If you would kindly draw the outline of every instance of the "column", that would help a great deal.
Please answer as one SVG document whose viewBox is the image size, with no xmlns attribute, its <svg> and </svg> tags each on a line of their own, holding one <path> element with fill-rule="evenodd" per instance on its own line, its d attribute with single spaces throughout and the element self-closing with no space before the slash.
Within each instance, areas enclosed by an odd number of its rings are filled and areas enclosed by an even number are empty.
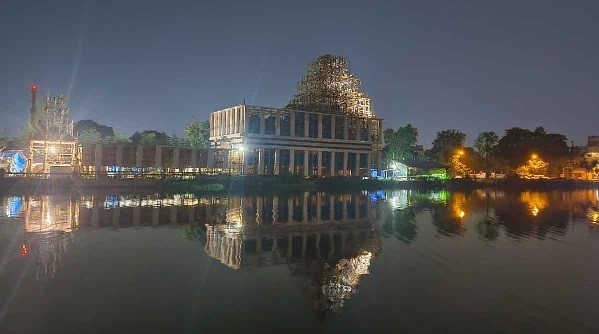
<svg viewBox="0 0 599 334">
<path fill-rule="evenodd" d="M 322 203 L 321 194 L 319 193 L 317 193 L 317 206 L 316 221 L 319 222 L 321 221 L 322 207 Z"/>
<path fill-rule="evenodd" d="M 320 244 L 321 235 L 320 232 L 317 232 L 316 235 L 316 244 L 317 258 L 319 258 L 321 257 Z"/>
<path fill-rule="evenodd" d="M 263 204 L 264 198 L 260 196 L 256 198 L 256 205 L 257 209 L 256 210 L 256 224 L 258 224 L 259 225 L 263 223 L 262 220 Z"/>
<path fill-rule="evenodd" d="M 290 174 L 294 174 L 295 172 L 295 165 L 294 160 L 295 152 L 293 149 L 289 149 L 289 170 Z"/>
<path fill-rule="evenodd" d="M 280 136 L 280 123 L 281 117 L 280 110 L 277 109 L 275 115 L 275 135 Z"/>
<path fill-rule="evenodd" d="M 288 236 L 287 251 L 287 258 L 290 259 L 292 258 L 293 252 L 292 254 L 293 246 L 293 236 L 291 235 Z"/>
<path fill-rule="evenodd" d="M 276 148 L 278 149 L 274 149 L 274 175 L 279 175 L 280 173 L 280 149 Z"/>
<path fill-rule="evenodd" d="M 295 113 L 294 111 L 290 111 L 289 113 L 290 121 L 290 136 L 293 137 L 295 136 Z"/>
<path fill-rule="evenodd" d="M 369 153 L 366 153 L 367 159 L 367 176 L 370 177 L 372 162 L 372 155 L 369 151 Z"/>
<path fill-rule="evenodd" d="M 318 138 L 323 138 L 323 116 L 322 114 L 318 114 L 317 119 L 318 124 L 317 126 L 317 130 Z"/>
<path fill-rule="evenodd" d="M 257 174 L 259 175 L 263 175 L 264 171 L 264 148 L 259 148 L 258 151 L 258 167 Z"/>
<path fill-rule="evenodd" d="M 214 153 L 215 155 L 215 150 L 211 148 L 208 148 L 207 151 L 207 169 L 211 169 L 215 168 L 215 158 Z"/>
<path fill-rule="evenodd" d="M 302 260 L 305 260 L 306 256 L 307 244 L 307 236 L 308 235 L 304 234 L 302 236 Z"/>
<path fill-rule="evenodd" d="M 229 149 L 224 149 L 223 152 L 223 169 L 229 169 Z"/>
<path fill-rule="evenodd" d="M 177 147 L 175 148 L 174 149 L 173 160 L 173 164 L 174 168 L 179 169 L 180 167 L 180 149 L 181 148 Z M 180 171 L 181 173 L 181 170 Z"/>
<path fill-rule="evenodd" d="M 103 145 L 101 144 L 97 144 L 95 145 L 94 158 L 94 163 L 96 171 L 97 172 L 99 171 L 102 165 L 102 157 Z"/>
<path fill-rule="evenodd" d="M 259 113 L 260 126 L 260 130 L 259 132 L 260 134 L 264 134 L 265 132 L 265 119 L 264 110 L 260 110 Z"/>
<path fill-rule="evenodd" d="M 309 176 L 308 165 L 309 167 L 308 160 L 308 150 L 304 150 L 304 176 Z"/>
<path fill-rule="evenodd" d="M 330 206 L 329 215 L 329 220 L 332 221 L 334 220 L 334 216 L 335 208 L 334 203 L 335 205 L 334 196 L 329 196 L 329 208 Z"/>
<path fill-rule="evenodd" d="M 336 152 L 332 151 L 330 153 L 331 158 L 330 159 L 330 176 L 333 177 L 335 176 L 335 153 Z"/>
<path fill-rule="evenodd" d="M 317 174 L 318 176 L 322 176 L 322 151 L 319 150 L 317 153 Z"/>
<path fill-rule="evenodd" d="M 356 152 L 355 155 L 355 176 L 360 176 L 360 153 Z"/>
<path fill-rule="evenodd" d="M 137 146 L 136 149 L 136 167 L 140 168 L 144 166 L 142 164 L 143 162 L 143 147 L 141 146 Z"/>
<path fill-rule="evenodd" d="M 242 175 L 244 175 L 248 173 L 249 171 L 248 156 L 249 156 L 250 149 L 246 147 L 242 154 L 243 163 L 242 170 Z"/>
<path fill-rule="evenodd" d="M 367 132 L 368 134 L 367 141 L 370 142 L 372 141 L 372 120 L 367 118 Z"/>
<path fill-rule="evenodd" d="M 117 145 L 116 148 L 116 165 L 120 167 L 123 167 L 123 145 Z"/>
<path fill-rule="evenodd" d="M 241 123 L 241 131 L 239 132 L 245 133 L 247 128 L 247 124 L 246 109 L 244 104 L 241 108 L 240 112 L 241 120 L 240 125 Z"/>
<path fill-rule="evenodd" d="M 346 221 L 348 218 L 347 203 L 347 199 L 345 195 L 344 195 L 341 197 L 342 201 L 342 217 L 343 221 Z"/>
<path fill-rule="evenodd" d="M 288 204 L 288 223 L 292 223 L 293 221 L 293 198 L 289 198 L 288 201 L 287 206 Z"/>
<path fill-rule="evenodd" d="M 272 211 L 273 215 L 273 225 L 277 223 L 278 223 L 279 215 L 279 197 L 277 196 L 273 196 L 273 207 Z M 274 239 L 276 240 L 276 236 Z"/>
<path fill-rule="evenodd" d="M 232 109 L 232 116 L 233 126 L 231 132 L 233 133 L 237 133 L 239 132 L 238 119 L 238 109 L 239 108 L 235 107 L 233 108 Z"/>
<path fill-rule="evenodd" d="M 309 114 L 308 112 L 304 112 L 304 136 L 305 138 L 309 138 Z"/>
<path fill-rule="evenodd" d="M 162 167 L 162 147 L 160 146 L 156 146 L 155 149 L 155 167 L 160 168 Z"/>
<path fill-rule="evenodd" d="M 345 151 L 342 153 L 344 154 L 343 159 L 343 174 L 341 175 L 348 176 L 347 166 L 348 164 L 348 153 L 349 152 Z"/>
<path fill-rule="evenodd" d="M 306 193 L 304 193 L 302 207 L 302 214 L 303 212 L 302 218 L 302 220 L 305 224 L 308 220 L 308 211 L 307 207 L 308 203 L 308 194 Z"/>
<path fill-rule="evenodd" d="M 382 151 L 377 151 L 377 157 L 376 159 L 377 169 L 380 170 L 382 169 Z"/>
<path fill-rule="evenodd" d="M 345 115 L 343 119 L 344 123 L 344 134 L 343 136 L 344 140 L 348 140 L 348 117 L 346 116 Z"/>
</svg>

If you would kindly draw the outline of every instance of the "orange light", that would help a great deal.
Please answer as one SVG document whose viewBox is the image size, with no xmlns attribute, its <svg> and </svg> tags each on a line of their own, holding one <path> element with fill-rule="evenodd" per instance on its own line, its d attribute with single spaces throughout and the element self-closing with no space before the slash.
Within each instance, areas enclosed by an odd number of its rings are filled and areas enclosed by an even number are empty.
<svg viewBox="0 0 599 334">
<path fill-rule="evenodd" d="M 538 155 L 536 154 L 532 154 L 531 157 L 533 159 L 537 159 L 538 157 Z"/>
<path fill-rule="evenodd" d="M 21 247 L 21 254 L 22 256 L 26 256 L 28 253 L 28 249 L 26 245 L 24 244 L 22 244 Z"/>
</svg>

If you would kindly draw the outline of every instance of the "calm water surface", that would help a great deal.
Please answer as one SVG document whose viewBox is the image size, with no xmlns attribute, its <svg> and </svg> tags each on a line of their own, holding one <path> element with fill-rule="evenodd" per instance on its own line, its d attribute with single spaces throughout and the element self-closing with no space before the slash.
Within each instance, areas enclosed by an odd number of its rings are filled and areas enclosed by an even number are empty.
<svg viewBox="0 0 599 334">
<path fill-rule="evenodd" d="M 478 191 L 465 193 L 404 191 L 346 194 L 301 194 L 297 196 L 235 197 L 199 197 L 189 194 L 169 195 L 147 194 L 65 194 L 9 196 L 0 197 L 0 333 L 136 333 L 143 332 L 198 333 L 213 329 L 234 332 L 376 332 L 399 330 L 414 332 L 599 332 L 599 191 L 586 191 L 505 193 L 498 191 Z"/>
</svg>

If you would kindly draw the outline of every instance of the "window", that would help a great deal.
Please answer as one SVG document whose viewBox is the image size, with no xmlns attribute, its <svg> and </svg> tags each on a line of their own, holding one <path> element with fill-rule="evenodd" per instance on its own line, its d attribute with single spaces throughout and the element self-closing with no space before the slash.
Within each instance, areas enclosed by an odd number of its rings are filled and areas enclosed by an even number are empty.
<svg viewBox="0 0 599 334">
<path fill-rule="evenodd" d="M 300 137 L 305 137 L 305 131 L 304 133 L 305 125 L 304 127 L 305 122 L 304 113 L 302 112 L 296 112 L 295 115 L 295 136 Z"/>
<path fill-rule="evenodd" d="M 327 115 L 323 115 L 322 120 L 322 137 L 324 138 L 331 139 L 332 137 L 332 128 L 331 130 L 332 124 L 332 116 Z"/>
<path fill-rule="evenodd" d="M 248 133 L 260 133 L 260 112 L 257 110 L 250 110 L 249 112 L 248 125 Z"/>
<path fill-rule="evenodd" d="M 344 136 L 344 117 L 342 116 L 335 116 L 335 139 L 345 139 Z"/>
<path fill-rule="evenodd" d="M 264 112 L 265 122 L 265 134 L 273 135 L 275 134 L 276 120 L 276 115 L 275 111 L 266 111 Z"/>
<path fill-rule="evenodd" d="M 378 143 L 380 138 L 380 124 L 379 120 L 372 120 L 371 139 L 372 142 Z"/>
<path fill-rule="evenodd" d="M 312 114 L 310 113 L 308 118 L 309 126 L 309 137 L 312 138 L 318 138 L 318 115 L 316 114 Z"/>
<path fill-rule="evenodd" d="M 285 136 L 290 136 L 290 112 L 286 111 L 281 111 L 280 116 L 280 135 Z"/>
<path fill-rule="evenodd" d="M 348 140 L 356 140 L 357 136 L 357 119 L 353 117 L 349 117 L 348 120 Z"/>
<path fill-rule="evenodd" d="M 366 119 L 359 119 L 360 141 L 367 141 L 369 140 L 368 125 L 368 120 Z"/>
</svg>

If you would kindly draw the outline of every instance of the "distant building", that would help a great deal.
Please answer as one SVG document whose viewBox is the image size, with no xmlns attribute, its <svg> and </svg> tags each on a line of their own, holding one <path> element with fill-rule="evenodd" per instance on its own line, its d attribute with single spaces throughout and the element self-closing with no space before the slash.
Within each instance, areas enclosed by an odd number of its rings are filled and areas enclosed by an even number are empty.
<svg viewBox="0 0 599 334">
<path fill-rule="evenodd" d="M 355 75 L 350 72 L 347 62 L 341 57 L 327 55 L 317 59 L 309 65 L 307 74 L 298 84 L 298 94 L 294 96 L 285 108 L 277 108 L 254 106 L 244 104 L 213 112 L 210 117 L 210 140 L 214 149 L 229 149 L 226 163 L 234 171 L 243 174 L 268 175 L 278 175 L 287 173 L 305 176 L 370 176 L 372 169 L 380 170 L 382 163 L 383 136 L 382 119 L 376 117 L 371 108 L 370 99 L 361 91 L 360 82 Z"/>
</svg>

